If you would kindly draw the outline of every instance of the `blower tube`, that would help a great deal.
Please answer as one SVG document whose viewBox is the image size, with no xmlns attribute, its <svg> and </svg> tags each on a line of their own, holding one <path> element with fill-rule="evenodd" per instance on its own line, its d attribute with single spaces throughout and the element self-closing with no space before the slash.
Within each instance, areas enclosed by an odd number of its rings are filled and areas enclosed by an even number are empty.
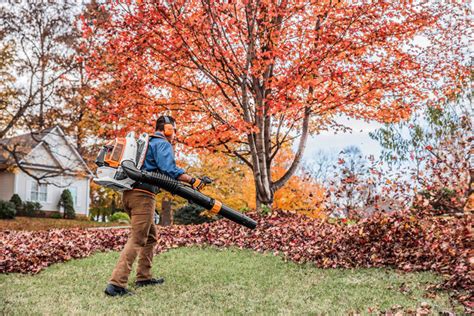
<svg viewBox="0 0 474 316">
<path fill-rule="evenodd" d="M 122 168 L 131 179 L 149 184 L 163 189 L 180 196 L 208 210 L 214 214 L 218 214 L 243 226 L 253 229 L 256 227 L 256 222 L 252 219 L 237 211 L 223 204 L 219 201 L 209 197 L 190 187 L 182 184 L 178 181 L 158 172 L 151 172 L 137 169 L 133 161 L 129 160 L 124 160 L 121 164 Z"/>
</svg>

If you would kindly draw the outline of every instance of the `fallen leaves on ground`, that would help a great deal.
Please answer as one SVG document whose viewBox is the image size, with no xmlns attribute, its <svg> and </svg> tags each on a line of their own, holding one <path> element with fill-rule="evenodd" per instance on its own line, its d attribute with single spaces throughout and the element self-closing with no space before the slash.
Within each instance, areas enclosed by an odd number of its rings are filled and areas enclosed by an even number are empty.
<svg viewBox="0 0 474 316">
<path fill-rule="evenodd" d="M 32 231 L 36 231 L 52 229 L 60 229 L 83 228 L 95 227 L 112 226 L 117 226 L 122 225 L 117 223 L 112 223 L 98 222 L 86 220 L 76 219 L 60 219 L 46 218 L 28 217 L 18 216 L 14 219 L 0 219 L 0 231 L 13 230 Z"/>
<path fill-rule="evenodd" d="M 270 252 L 276 255 L 281 254 L 285 259 L 301 263 L 310 262 L 321 268 L 392 267 L 405 271 L 434 271 L 446 277 L 446 281 L 439 288 L 451 289 L 468 309 L 472 308 L 473 282 L 469 258 L 469 237 L 472 230 L 472 217 L 468 216 L 461 218 L 420 218 L 400 214 L 378 215 L 365 219 L 354 225 L 347 225 L 340 223 L 329 223 L 323 220 L 314 219 L 292 212 L 277 211 L 268 216 L 261 216 L 254 213 L 246 213 L 258 222 L 257 229 L 251 230 L 227 220 L 223 220 L 197 225 L 158 227 L 158 242 L 155 249 L 158 254 L 172 248 L 196 245 L 213 245 L 219 247 L 232 246 L 251 249 L 261 253 Z M 88 256 L 97 251 L 121 250 L 128 237 L 128 229 L 60 229 L 56 230 L 27 232 L 23 231 L 0 231 L 0 273 L 10 272 L 37 273 L 51 264 Z"/>
</svg>

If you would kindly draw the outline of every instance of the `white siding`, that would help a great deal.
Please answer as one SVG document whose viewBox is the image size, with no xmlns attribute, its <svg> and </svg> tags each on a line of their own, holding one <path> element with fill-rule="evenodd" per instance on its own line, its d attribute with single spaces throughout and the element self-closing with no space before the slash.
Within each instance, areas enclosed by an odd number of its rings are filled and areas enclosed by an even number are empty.
<svg viewBox="0 0 474 316">
<path fill-rule="evenodd" d="M 37 164 L 54 167 L 60 167 L 53 157 L 50 152 L 47 151 L 44 144 L 39 144 L 35 149 L 30 152 L 24 160 L 25 162 L 33 164 Z"/>
<path fill-rule="evenodd" d="M 72 148 L 68 145 L 58 128 L 54 128 L 43 140 L 45 143 L 49 144 L 49 148 L 52 153 L 62 166 L 66 169 L 82 172 L 85 172 L 84 167 L 81 160 L 75 153 Z"/>
<path fill-rule="evenodd" d="M 61 195 L 64 190 L 70 187 L 75 188 L 77 193 L 77 202 L 74 207 L 77 214 L 88 215 L 89 199 L 88 195 L 89 193 L 89 182 L 88 178 L 81 178 L 69 176 L 60 176 L 48 179 L 47 192 L 47 202 L 41 202 L 43 211 L 59 211 L 58 204 Z M 22 172 L 19 172 L 18 177 L 18 183 L 17 185 L 18 193 L 22 199 L 27 201 L 31 200 L 30 191 L 31 193 L 31 185 L 35 180 Z"/>
<path fill-rule="evenodd" d="M 9 201 L 13 194 L 14 194 L 15 178 L 15 174 L 10 172 L 0 172 L 0 200 Z"/>
<path fill-rule="evenodd" d="M 17 182 L 16 187 L 17 192 L 16 193 L 20 196 L 23 201 L 25 201 L 29 199 L 29 192 L 27 198 L 27 179 L 32 179 L 20 170 L 17 174 L 16 179 Z"/>
</svg>

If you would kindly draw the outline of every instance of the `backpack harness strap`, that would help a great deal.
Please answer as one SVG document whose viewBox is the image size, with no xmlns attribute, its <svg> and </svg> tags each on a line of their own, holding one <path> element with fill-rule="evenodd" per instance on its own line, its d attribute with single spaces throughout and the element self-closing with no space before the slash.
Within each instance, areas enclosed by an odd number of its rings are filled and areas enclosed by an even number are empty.
<svg viewBox="0 0 474 316">
<path fill-rule="evenodd" d="M 132 186 L 133 189 L 141 191 L 144 191 L 148 193 L 156 194 L 160 192 L 160 189 L 157 187 L 141 182 L 135 182 Z M 159 138 L 168 141 L 165 136 L 159 135 L 149 135 L 150 138 Z M 148 151 L 148 148 L 145 150 Z M 146 157 L 146 152 L 145 155 Z"/>
</svg>

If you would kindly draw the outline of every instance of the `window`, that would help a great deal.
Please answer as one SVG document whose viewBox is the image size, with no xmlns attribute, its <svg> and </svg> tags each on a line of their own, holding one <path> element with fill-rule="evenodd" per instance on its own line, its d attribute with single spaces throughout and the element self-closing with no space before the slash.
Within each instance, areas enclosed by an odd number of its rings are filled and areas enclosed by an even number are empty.
<svg viewBox="0 0 474 316">
<path fill-rule="evenodd" d="M 30 197 L 31 201 L 44 202 L 48 201 L 47 200 L 47 184 L 43 183 L 39 183 L 35 181 L 33 181 L 31 185 Z"/>
<path fill-rule="evenodd" d="M 70 192 L 72 196 L 74 204 L 74 206 L 77 206 L 77 188 L 75 187 L 69 187 L 68 189 Z"/>
</svg>

